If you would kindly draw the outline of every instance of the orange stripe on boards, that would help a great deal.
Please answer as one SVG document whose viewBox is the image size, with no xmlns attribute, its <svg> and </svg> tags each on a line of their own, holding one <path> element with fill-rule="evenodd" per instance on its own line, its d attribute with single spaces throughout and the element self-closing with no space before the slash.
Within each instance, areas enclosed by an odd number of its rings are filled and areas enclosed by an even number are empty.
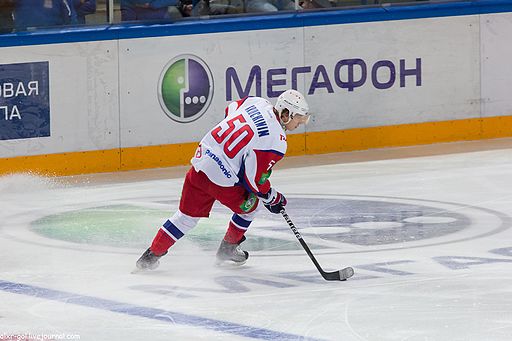
<svg viewBox="0 0 512 341">
<path fill-rule="evenodd" d="M 387 147 L 406 146 L 447 142 L 512 137 L 512 116 L 495 117 L 421 123 L 320 132 L 312 132 L 297 134 L 287 135 L 288 147 L 287 155 L 292 156 L 297 155 L 331 153 Z M 109 172 L 188 165 L 196 150 L 197 142 L 191 143 L 136 147 L 96 151 L 89 151 L 17 157 L 0 159 L 0 174 L 27 172 L 58 176 L 91 173 Z"/>
<path fill-rule="evenodd" d="M 124 148 L 121 151 L 121 170 L 133 170 L 149 168 L 172 167 L 170 166 L 186 165 L 190 163 L 190 160 L 194 155 L 199 143 L 195 142 L 194 143 L 174 144 L 167 145 L 151 146 Z"/>
<path fill-rule="evenodd" d="M 119 162 L 120 158 L 118 149 L 111 150 L 89 151 L 27 156 L 0 159 L 0 174 L 22 173 L 29 172 L 43 175 L 56 176 L 61 176 L 88 173 L 110 172 L 119 171 Z"/>
<path fill-rule="evenodd" d="M 512 116 L 469 119 L 449 121 L 430 122 L 410 124 L 331 131 L 306 133 L 306 154 L 316 154 L 362 150 L 376 148 L 419 145 L 436 143 L 508 137 L 512 136 Z"/>
</svg>

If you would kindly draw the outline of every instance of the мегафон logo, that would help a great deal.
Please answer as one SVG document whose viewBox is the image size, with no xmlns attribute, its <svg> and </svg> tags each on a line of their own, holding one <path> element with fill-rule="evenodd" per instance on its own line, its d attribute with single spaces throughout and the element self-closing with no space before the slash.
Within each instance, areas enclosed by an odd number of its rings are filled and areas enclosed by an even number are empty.
<svg viewBox="0 0 512 341">
<path fill-rule="evenodd" d="M 179 55 L 170 61 L 165 67 L 160 76 L 158 87 L 158 95 L 161 107 L 168 117 L 176 121 L 185 123 L 194 121 L 203 115 L 210 105 L 213 95 L 213 78 L 210 70 L 204 61 L 193 55 Z"/>
</svg>

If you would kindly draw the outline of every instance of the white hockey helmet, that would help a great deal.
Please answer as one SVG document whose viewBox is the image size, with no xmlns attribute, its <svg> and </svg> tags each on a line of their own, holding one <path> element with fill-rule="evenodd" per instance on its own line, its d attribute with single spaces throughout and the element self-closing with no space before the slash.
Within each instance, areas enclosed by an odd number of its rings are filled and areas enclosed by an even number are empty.
<svg viewBox="0 0 512 341">
<path fill-rule="evenodd" d="M 275 107 L 283 124 L 286 124 L 291 121 L 296 114 L 304 116 L 302 123 L 306 124 L 309 120 L 309 107 L 303 95 L 299 92 L 295 90 L 291 89 L 282 93 L 278 98 L 276 102 Z M 289 117 L 286 123 L 285 121 L 284 123 L 282 115 L 284 109 L 287 109 L 289 113 Z"/>
</svg>

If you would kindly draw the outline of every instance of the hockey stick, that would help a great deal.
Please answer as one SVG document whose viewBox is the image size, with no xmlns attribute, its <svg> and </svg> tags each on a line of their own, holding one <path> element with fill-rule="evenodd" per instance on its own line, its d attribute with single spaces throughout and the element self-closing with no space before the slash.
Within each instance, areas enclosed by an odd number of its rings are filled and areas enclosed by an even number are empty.
<svg viewBox="0 0 512 341">
<path fill-rule="evenodd" d="M 325 280 L 332 281 L 337 280 L 342 281 L 346 280 L 354 275 L 354 271 L 352 267 L 347 267 L 341 270 L 336 271 L 332 272 L 327 272 L 323 270 L 319 264 L 306 243 L 297 229 L 294 224 L 289 217 L 284 208 L 280 212 L 286 221 L 304 249 L 320 273 Z"/>
</svg>

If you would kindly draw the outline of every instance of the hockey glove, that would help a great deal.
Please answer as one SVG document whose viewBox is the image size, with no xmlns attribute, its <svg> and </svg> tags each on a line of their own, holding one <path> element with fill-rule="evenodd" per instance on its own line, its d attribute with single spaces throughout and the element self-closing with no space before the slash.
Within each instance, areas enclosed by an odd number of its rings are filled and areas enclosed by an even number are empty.
<svg viewBox="0 0 512 341">
<path fill-rule="evenodd" d="M 269 192 L 262 197 L 261 196 L 261 200 L 266 208 L 272 213 L 277 214 L 279 214 L 284 207 L 287 203 L 287 201 L 283 194 L 277 191 L 273 188 L 271 188 Z"/>
</svg>

